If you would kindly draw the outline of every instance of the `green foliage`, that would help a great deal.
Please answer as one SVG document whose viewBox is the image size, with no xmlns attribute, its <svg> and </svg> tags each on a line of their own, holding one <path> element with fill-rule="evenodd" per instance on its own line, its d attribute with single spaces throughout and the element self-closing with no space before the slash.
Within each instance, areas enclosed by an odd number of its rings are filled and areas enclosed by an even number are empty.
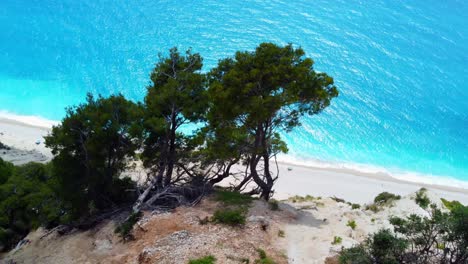
<svg viewBox="0 0 468 264">
<path fill-rule="evenodd" d="M 135 224 L 140 220 L 142 216 L 142 212 L 137 212 L 139 213 L 133 213 L 122 223 L 117 226 L 114 231 L 116 233 L 125 241 L 130 240 L 133 238 L 132 231 Z"/>
<path fill-rule="evenodd" d="M 368 210 L 373 211 L 371 212 L 378 213 L 376 212 L 380 211 L 380 206 L 374 203 L 372 204 L 366 205 L 365 209 Z"/>
<path fill-rule="evenodd" d="M 181 127 L 191 122 L 203 121 L 208 105 L 205 86 L 205 76 L 201 73 L 202 65 L 202 58 L 198 53 L 193 54 L 190 49 L 181 55 L 176 48 L 171 48 L 168 57 L 161 57 L 151 73 L 151 84 L 147 89 L 145 100 L 144 129 L 145 133 L 144 146 L 141 157 L 145 166 L 155 172 L 153 176 L 158 187 L 171 185 L 173 172 L 183 162 L 179 162 L 184 158 L 189 158 L 190 152 L 203 142 L 199 142 L 180 132 Z"/>
<path fill-rule="evenodd" d="M 278 237 L 284 238 L 285 236 L 285 232 L 282 230 L 278 230 Z"/>
<path fill-rule="evenodd" d="M 339 263 L 342 264 L 373 264 L 373 262 L 367 251 L 367 249 L 363 246 L 365 245 L 360 245 L 345 249 L 344 249 L 340 252 L 339 259 Z"/>
<path fill-rule="evenodd" d="M 51 148 L 54 155 L 53 163 L 54 173 L 57 178 L 59 186 L 58 190 L 60 197 L 68 203 L 67 212 L 69 220 L 87 216 L 114 205 L 127 200 L 129 192 L 124 189 L 131 185 L 127 179 L 123 180 L 119 178 L 120 173 L 128 167 L 128 158 L 132 158 L 140 144 L 142 107 L 127 100 L 122 95 L 116 95 L 106 98 L 100 97 L 96 99 L 89 94 L 86 102 L 75 107 L 67 109 L 67 113 L 61 124 L 53 127 L 51 134 L 44 139 L 47 147 Z"/>
<path fill-rule="evenodd" d="M 444 205 L 448 210 L 452 211 L 457 208 L 459 207 L 463 207 L 463 205 L 458 201 L 449 201 L 443 198 L 441 198 L 441 200 Z"/>
<path fill-rule="evenodd" d="M 221 190 L 217 190 L 215 194 L 215 200 L 221 202 L 225 205 L 230 206 L 246 206 L 250 205 L 253 200 L 251 196 L 243 194 L 238 192 L 233 191 Z"/>
<path fill-rule="evenodd" d="M 334 238 L 332 242 L 333 245 L 341 244 L 342 242 L 342 238 L 338 236 L 334 236 Z"/>
<path fill-rule="evenodd" d="M 234 57 L 220 60 L 217 67 L 211 70 L 209 74 L 209 87 L 208 91 L 211 105 L 207 116 L 208 122 L 208 129 L 217 135 L 227 133 L 229 139 L 233 130 L 236 135 L 235 140 L 224 141 L 225 147 L 234 146 L 250 165 L 250 173 L 252 178 L 262 191 L 259 197 L 269 200 L 275 179 L 268 169 L 264 170 L 264 178 L 257 174 L 257 166 L 261 160 L 265 166 L 269 168 L 269 159 L 278 153 L 287 152 L 287 147 L 285 142 L 281 140 L 279 131 L 288 132 L 300 125 L 300 117 L 306 114 L 317 114 L 330 104 L 331 99 L 338 95 L 337 89 L 333 84 L 333 79 L 324 73 L 318 73 L 313 70 L 313 63 L 312 59 L 304 57 L 305 53 L 301 48 L 294 49 L 292 45 L 280 46 L 270 43 L 262 43 L 252 52 L 237 52 Z M 222 141 L 217 142 L 222 145 Z"/>
<path fill-rule="evenodd" d="M 355 247 L 348 249 L 344 249 L 340 254 L 340 263 L 466 263 L 468 260 L 468 207 L 461 205 L 457 205 L 448 213 L 443 212 L 433 205 L 429 212 L 431 217 L 424 217 L 416 215 L 411 215 L 406 218 L 393 217 L 389 220 L 393 227 L 395 234 L 387 230 L 381 230 L 371 236 L 363 243 Z"/>
<path fill-rule="evenodd" d="M 243 209 L 240 208 L 236 209 L 220 209 L 216 210 L 211 220 L 217 223 L 220 223 L 233 226 L 242 225 L 244 225 L 246 221 L 246 211 Z"/>
<path fill-rule="evenodd" d="M 270 210 L 275 211 L 276 211 L 280 210 L 279 206 L 279 202 L 277 200 L 271 199 L 268 203 Z"/>
<path fill-rule="evenodd" d="M 4 161 L 0 158 L 0 184 L 4 184 L 13 173 L 14 166 L 11 163 Z"/>
<path fill-rule="evenodd" d="M 360 209 L 361 206 L 358 204 L 355 203 L 351 204 L 351 206 L 353 210 L 358 209 Z"/>
<path fill-rule="evenodd" d="M 214 256 L 210 255 L 197 259 L 193 259 L 189 261 L 189 264 L 214 264 L 216 260 L 216 258 Z"/>
<path fill-rule="evenodd" d="M 401 261 L 403 257 L 407 244 L 405 240 L 397 237 L 388 230 L 384 229 L 372 235 L 367 239 L 365 243 L 358 245 L 348 249 L 343 249 L 339 258 L 339 263 L 347 264 L 350 263 L 371 263 L 394 264 L 402 263 Z"/>
<path fill-rule="evenodd" d="M 396 195 L 388 192 L 383 192 L 379 194 L 374 198 L 374 203 L 379 204 L 386 204 L 394 201 L 397 200 L 401 199 L 401 197 L 400 195 Z"/>
<path fill-rule="evenodd" d="M 426 189 L 425 188 L 421 188 L 418 192 L 416 192 L 415 200 L 416 204 L 418 204 L 421 208 L 426 209 L 430 205 L 430 201 L 431 202 L 426 193 Z"/>
<path fill-rule="evenodd" d="M 255 260 L 255 263 L 258 264 L 273 264 L 277 263 L 270 258 L 269 258 L 264 250 L 259 248 L 257 251 L 259 255 L 259 259 Z"/>
<path fill-rule="evenodd" d="M 356 230 L 355 229 L 357 226 L 356 222 L 354 221 L 356 220 L 350 220 L 348 221 L 346 226 L 349 226 L 352 230 Z"/>
<path fill-rule="evenodd" d="M 31 230 L 41 226 L 50 227 L 59 223 L 62 212 L 62 205 L 60 201 L 56 196 L 53 188 L 55 187 L 55 179 L 52 177 L 50 165 L 46 165 L 35 163 L 31 163 L 16 167 L 0 159 L 0 169 L 7 180 L 0 184 L 0 216 L 0 251 L 11 248 Z"/>
</svg>

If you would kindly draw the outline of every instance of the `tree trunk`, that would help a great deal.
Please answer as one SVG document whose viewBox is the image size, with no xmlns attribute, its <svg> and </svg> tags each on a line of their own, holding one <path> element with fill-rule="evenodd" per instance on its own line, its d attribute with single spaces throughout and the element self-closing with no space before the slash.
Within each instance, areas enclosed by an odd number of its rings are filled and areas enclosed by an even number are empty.
<svg viewBox="0 0 468 264">
<path fill-rule="evenodd" d="M 166 174 L 164 181 L 164 187 L 168 187 L 171 183 L 175 160 L 176 135 L 176 127 L 177 129 L 176 122 L 177 114 L 174 108 L 175 107 L 173 107 L 171 115 L 171 126 L 169 138 L 169 147 L 168 158 Z"/>
</svg>

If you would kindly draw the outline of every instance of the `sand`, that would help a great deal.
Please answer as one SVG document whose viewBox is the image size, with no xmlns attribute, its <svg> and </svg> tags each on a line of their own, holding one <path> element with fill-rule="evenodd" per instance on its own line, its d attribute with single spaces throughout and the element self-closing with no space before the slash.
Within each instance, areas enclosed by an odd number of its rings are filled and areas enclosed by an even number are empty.
<svg viewBox="0 0 468 264">
<path fill-rule="evenodd" d="M 380 192 L 387 191 L 404 196 L 413 193 L 422 187 L 426 187 L 439 196 L 451 200 L 457 200 L 468 205 L 468 190 L 451 186 L 434 185 L 400 180 L 381 173 L 372 174 L 346 169 L 327 169 L 289 164 L 285 163 L 279 163 L 280 176 L 275 188 L 275 198 L 281 199 L 294 195 L 304 195 L 309 194 L 315 196 L 329 197 L 334 196 L 339 197 L 351 202 L 360 203 L 370 202 Z M 9 146 L 11 150 L 0 150 L 0 157 L 16 164 L 23 164 L 31 161 L 45 162 L 53 158 L 50 150 L 45 147 L 43 137 L 49 133 L 53 123 L 30 118 L 19 118 L 0 115 L 0 142 Z"/>
<path fill-rule="evenodd" d="M 0 149 L 0 157 L 4 160 L 9 161 L 17 165 L 24 164 L 30 162 L 48 162 L 52 157 L 51 151 L 44 146 L 44 138 L 50 131 L 52 125 L 35 123 L 31 122 L 27 124 L 25 120 L 22 122 L 8 117 L 0 116 L 0 142 L 1 142 L 9 147 L 6 149 Z"/>
</svg>

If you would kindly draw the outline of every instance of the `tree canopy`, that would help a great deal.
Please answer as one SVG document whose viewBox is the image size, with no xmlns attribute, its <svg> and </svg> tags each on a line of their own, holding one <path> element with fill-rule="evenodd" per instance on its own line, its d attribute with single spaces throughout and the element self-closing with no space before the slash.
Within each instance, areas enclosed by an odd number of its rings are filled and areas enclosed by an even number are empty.
<svg viewBox="0 0 468 264">
<path fill-rule="evenodd" d="M 272 175 L 269 161 L 272 157 L 281 152 L 287 152 L 286 144 L 281 140 L 280 131 L 288 132 L 295 127 L 300 125 L 300 117 L 306 114 L 312 115 L 320 112 L 330 104 L 331 99 L 337 96 L 338 92 L 331 77 L 324 73 L 317 73 L 313 68 L 313 60 L 305 57 L 304 51 L 300 48 L 296 49 L 290 44 L 283 47 L 272 43 L 262 43 L 252 52 L 237 52 L 234 57 L 221 60 L 216 68 L 212 69 L 209 74 L 209 82 L 210 110 L 207 117 L 209 125 L 216 135 L 222 138 L 223 133 L 232 140 L 243 139 L 234 143 L 244 149 L 252 180 L 261 188 L 261 197 L 269 199 L 276 177 Z M 258 170 L 259 161 L 263 163 L 263 171 L 260 176 Z M 224 147 L 229 148 L 228 144 L 233 144 L 229 139 Z M 229 130 L 236 130 L 234 138 Z"/>
<path fill-rule="evenodd" d="M 95 99 L 92 95 L 88 95 L 86 103 L 68 109 L 66 116 L 58 126 L 53 127 L 51 134 L 46 137 L 45 145 L 53 150 L 52 151 L 55 156 L 52 161 L 55 173 L 60 185 L 59 191 L 64 199 L 69 202 L 72 218 L 85 212 L 90 214 L 111 207 L 125 199 L 125 189 L 130 182 L 119 178 L 120 174 L 129 164 L 128 159 L 133 157 L 141 142 L 141 131 L 142 107 L 126 99 L 121 95 L 114 95 L 107 98 L 99 97 Z M 115 188 L 119 185 L 123 188 Z"/>
</svg>

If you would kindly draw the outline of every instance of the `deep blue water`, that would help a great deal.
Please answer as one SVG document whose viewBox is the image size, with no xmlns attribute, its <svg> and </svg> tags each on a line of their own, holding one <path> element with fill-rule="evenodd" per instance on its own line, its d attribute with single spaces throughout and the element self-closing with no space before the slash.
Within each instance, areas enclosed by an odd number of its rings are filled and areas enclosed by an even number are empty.
<svg viewBox="0 0 468 264">
<path fill-rule="evenodd" d="M 157 58 L 157 54 L 175 46 L 183 50 L 190 47 L 205 57 L 205 69 L 212 67 L 218 59 L 232 55 L 235 50 L 253 49 L 259 42 L 268 41 L 284 44 L 289 42 L 302 47 L 315 61 L 316 70 L 326 72 L 333 76 L 341 94 L 323 114 L 303 119 L 303 127 L 286 136 L 290 151 L 288 158 L 303 160 L 315 159 L 343 164 L 366 164 L 396 173 L 409 172 L 468 180 L 468 2 L 463 0 L 366 1 L 348 0 L 335 1 L 315 0 L 280 1 L 203 1 L 167 1 L 145 0 L 138 1 L 64 0 L 1 0 L 0 8 L 0 110 L 22 115 L 35 115 L 57 120 L 63 117 L 65 106 L 83 101 L 87 91 L 104 94 L 120 92 L 135 100 L 141 100 L 144 95 L 149 73 Z"/>
</svg>

